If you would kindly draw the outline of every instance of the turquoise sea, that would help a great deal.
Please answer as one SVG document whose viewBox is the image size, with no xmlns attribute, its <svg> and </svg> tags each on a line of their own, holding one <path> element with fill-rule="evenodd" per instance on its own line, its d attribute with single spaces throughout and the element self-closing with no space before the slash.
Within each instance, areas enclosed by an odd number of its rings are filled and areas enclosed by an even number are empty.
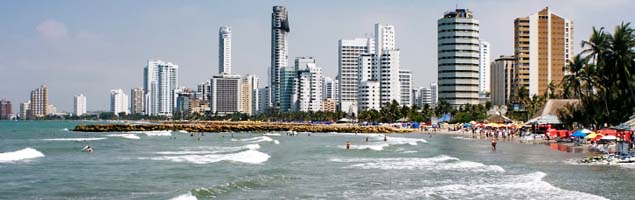
<svg viewBox="0 0 635 200">
<path fill-rule="evenodd" d="M 338 133 L 300 133 L 296 136 L 289 136 L 284 132 L 262 134 L 250 133 L 209 133 L 192 137 L 190 133 L 172 132 L 104 133 L 79 133 L 67 131 L 77 125 L 91 122 L 51 121 L 0 121 L 0 199 L 635 199 L 635 165 L 605 166 L 575 165 L 571 161 L 585 154 L 555 151 L 544 145 L 500 143 L 497 151 L 492 152 L 488 142 L 446 135 L 402 134 L 389 135 L 385 143 L 381 135 Z M 96 150 L 92 153 L 80 152 L 87 144 Z M 352 149 L 345 150 L 346 141 L 352 142 Z"/>
</svg>

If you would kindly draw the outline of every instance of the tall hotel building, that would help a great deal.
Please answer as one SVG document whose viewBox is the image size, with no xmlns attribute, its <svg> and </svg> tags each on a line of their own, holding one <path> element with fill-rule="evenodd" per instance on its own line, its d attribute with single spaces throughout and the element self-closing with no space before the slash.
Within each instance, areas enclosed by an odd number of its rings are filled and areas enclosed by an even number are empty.
<svg viewBox="0 0 635 200">
<path fill-rule="evenodd" d="M 49 112 L 48 107 L 49 103 L 48 98 L 48 88 L 46 85 L 42 85 L 41 87 L 36 89 L 31 92 L 29 113 L 27 118 L 34 119 L 45 116 L 50 113 Z"/>
<path fill-rule="evenodd" d="M 73 115 L 77 116 L 81 116 L 86 114 L 86 109 L 87 105 L 86 98 L 83 94 L 78 95 L 80 96 L 74 96 L 73 107 Z"/>
<path fill-rule="evenodd" d="M 211 80 L 211 87 L 209 103 L 211 112 L 215 114 L 224 115 L 235 113 L 241 111 L 241 77 L 238 75 L 221 75 L 217 76 L 213 76 Z"/>
<path fill-rule="evenodd" d="M 288 67 L 288 35 L 290 31 L 287 8 L 281 6 L 274 6 L 273 8 L 271 26 L 271 56 L 270 81 L 270 85 L 272 92 L 272 102 L 275 109 L 280 109 L 281 82 L 281 72 L 283 69 Z"/>
<path fill-rule="evenodd" d="M 231 57 L 231 51 L 232 53 L 231 44 L 232 36 L 231 27 L 226 26 L 222 26 L 219 30 L 219 52 L 218 57 L 219 55 L 219 74 L 231 74 L 231 64 L 232 66 Z"/>
<path fill-rule="evenodd" d="M 144 104 L 145 108 L 144 111 L 146 115 L 157 116 L 171 116 L 176 105 L 175 103 L 176 99 L 175 90 L 177 88 L 178 78 L 178 66 L 169 62 L 165 62 L 160 60 L 149 60 L 144 69 L 144 84 L 145 100 Z"/>
<path fill-rule="evenodd" d="M 399 49 L 396 49 L 395 38 L 395 29 L 393 25 L 375 24 L 374 28 L 375 34 L 375 57 L 374 68 L 373 66 L 375 76 L 380 83 L 380 99 L 381 105 L 385 105 L 394 100 L 401 104 L 401 85 L 399 77 L 400 73 L 400 53 Z"/>
<path fill-rule="evenodd" d="M 523 17 L 515 19 L 514 24 L 514 56 L 516 59 L 516 71 L 514 84 L 514 88 L 518 89 L 522 87 L 527 87 L 530 96 L 537 95 L 541 95 L 547 92 L 549 83 L 559 84 L 563 79 L 565 70 L 565 66 L 573 53 L 573 22 L 552 12 L 547 7 L 540 11 L 527 17 Z"/>
<path fill-rule="evenodd" d="M 411 107 L 414 103 L 414 97 L 412 94 L 412 88 L 413 90 L 412 83 L 413 83 L 412 76 L 412 72 L 408 70 L 403 70 L 403 69 L 399 71 L 399 78 L 401 90 L 401 100 L 400 105 L 405 106 L 403 105 Z"/>
<path fill-rule="evenodd" d="M 479 36 L 479 21 L 475 18 L 470 10 L 464 9 L 457 9 L 454 11 L 446 12 L 442 18 L 438 20 L 438 94 L 439 101 L 443 100 L 448 102 L 451 106 L 459 106 L 465 104 L 479 104 L 479 64 L 480 56 L 479 49 L 480 45 Z"/>
<path fill-rule="evenodd" d="M 338 63 L 339 89 L 338 93 L 340 106 L 341 111 L 349 113 L 357 113 L 358 103 L 357 104 L 358 92 L 358 82 L 359 84 L 358 75 L 358 64 L 361 54 L 372 54 L 375 50 L 375 41 L 371 38 L 357 38 L 350 40 L 339 40 L 338 45 Z"/>
<path fill-rule="evenodd" d="M 241 112 L 250 115 L 254 115 L 258 111 L 259 103 L 259 93 L 258 95 L 259 90 L 258 86 L 259 80 L 255 75 L 245 75 L 241 80 Z"/>
<path fill-rule="evenodd" d="M 307 112 L 311 111 L 313 112 L 317 112 L 322 110 L 323 93 L 322 88 L 323 85 L 322 80 L 322 69 L 317 66 L 315 60 L 311 57 L 299 57 L 295 59 L 296 70 L 298 68 L 297 83 L 297 102 L 296 104 L 299 111 Z"/>
</svg>

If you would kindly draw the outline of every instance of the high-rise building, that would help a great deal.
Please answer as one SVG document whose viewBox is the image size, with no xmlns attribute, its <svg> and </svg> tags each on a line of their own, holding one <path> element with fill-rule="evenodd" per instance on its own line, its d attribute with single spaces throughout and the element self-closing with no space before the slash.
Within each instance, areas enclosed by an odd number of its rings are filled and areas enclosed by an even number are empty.
<svg viewBox="0 0 635 200">
<path fill-rule="evenodd" d="M 308 57 L 299 57 L 295 59 L 295 68 L 298 69 L 297 96 L 297 102 L 298 110 L 305 112 L 311 111 L 316 112 L 322 110 L 322 103 L 323 97 L 322 92 L 322 72 L 321 68 L 317 67 L 316 63 L 314 58 Z"/>
<path fill-rule="evenodd" d="M 5 119 L 7 119 L 11 118 L 12 112 L 12 106 L 11 101 L 5 100 L 7 99 L 3 99 L 1 100 L 0 101 L 0 120 Z"/>
<path fill-rule="evenodd" d="M 268 111 L 271 107 L 272 106 L 271 99 L 271 91 L 269 87 L 267 86 L 263 88 L 259 88 L 258 91 L 259 100 L 258 113 L 264 113 Z"/>
<path fill-rule="evenodd" d="M 367 110 L 372 109 L 379 110 L 381 109 L 380 92 L 380 82 L 372 80 L 364 80 L 359 82 L 358 99 L 358 106 L 359 111 Z"/>
<path fill-rule="evenodd" d="M 431 106 L 433 106 L 433 107 L 437 105 L 439 100 L 438 97 L 438 84 L 437 82 L 433 82 L 430 84 L 431 100 Z"/>
<path fill-rule="evenodd" d="M 171 116 L 174 108 L 176 99 L 175 92 L 178 82 L 178 66 L 169 62 L 165 62 L 160 60 L 149 60 L 144 69 L 144 89 L 145 95 L 144 105 L 145 107 L 144 112 L 146 115 L 157 116 Z"/>
<path fill-rule="evenodd" d="M 87 104 L 86 97 L 82 94 L 78 95 L 80 96 L 74 96 L 73 103 L 73 115 L 77 116 L 81 116 L 86 114 L 86 110 Z"/>
<path fill-rule="evenodd" d="M 280 83 L 279 107 L 276 108 L 274 104 L 274 108 L 279 109 L 276 111 L 283 112 L 289 112 L 297 110 L 298 90 L 297 92 L 298 86 L 297 88 L 298 82 L 298 70 L 294 67 L 285 67 L 281 69 L 280 73 L 281 85 Z M 272 96 L 273 94 L 273 87 L 272 89 Z M 273 104 L 273 98 L 272 101 Z"/>
<path fill-rule="evenodd" d="M 288 67 L 288 35 L 290 31 L 287 8 L 283 6 L 274 6 L 273 8 L 271 26 L 271 56 L 270 81 L 270 85 L 272 92 L 272 98 L 273 106 L 277 109 L 281 107 L 281 101 L 280 97 L 281 93 L 281 82 L 283 81 L 281 78 L 281 70 Z"/>
<path fill-rule="evenodd" d="M 211 83 L 210 80 L 206 80 L 208 81 L 202 83 L 198 85 L 197 86 L 196 98 L 203 101 L 209 101 L 211 87 Z"/>
<path fill-rule="evenodd" d="M 488 42 L 484 41 L 481 40 L 479 46 L 479 51 L 480 55 L 479 56 L 479 93 L 481 97 L 486 97 L 488 92 L 490 92 L 490 79 L 491 75 L 490 64 L 491 64 L 490 59 L 490 45 Z"/>
<path fill-rule="evenodd" d="M 424 108 L 426 104 L 432 106 L 432 91 L 430 88 L 422 87 L 419 90 L 419 96 L 418 101 L 417 99 L 420 108 Z"/>
<path fill-rule="evenodd" d="M 131 89 L 131 96 L 130 94 L 131 100 L 130 98 L 131 109 L 130 107 L 131 114 L 143 114 L 144 110 L 144 92 L 143 88 L 133 88 L 135 89 Z"/>
<path fill-rule="evenodd" d="M 552 12 L 547 7 L 540 11 L 527 17 L 523 17 L 515 19 L 514 24 L 514 56 L 516 60 L 515 68 L 519 68 L 515 72 L 514 90 L 525 86 L 529 91 L 529 96 L 540 95 L 547 93 L 550 83 L 559 84 L 563 79 L 567 63 L 573 53 L 573 22 Z"/>
<path fill-rule="evenodd" d="M 399 78 L 401 89 L 401 100 L 400 105 L 404 106 L 403 105 L 411 107 L 414 103 L 413 97 L 412 94 L 412 72 L 408 70 L 401 69 L 399 72 Z"/>
<path fill-rule="evenodd" d="M 516 59 L 512 56 L 499 56 L 491 65 L 491 75 L 492 73 L 491 82 L 491 102 L 495 105 L 506 105 L 508 102 L 512 92 L 514 73 Z"/>
<path fill-rule="evenodd" d="M 438 20 L 438 87 L 439 100 L 443 100 L 454 106 L 459 106 L 465 104 L 479 104 L 479 49 L 480 45 L 479 38 L 479 20 L 475 18 L 470 10 L 464 9 L 457 9 L 454 11 L 446 12 L 442 18 Z"/>
<path fill-rule="evenodd" d="M 220 75 L 218 76 L 213 76 L 210 82 L 211 84 L 211 94 L 209 102 L 210 110 L 213 114 L 225 115 L 235 113 L 241 111 L 241 78 L 239 75 Z"/>
<path fill-rule="evenodd" d="M 231 46 L 232 34 L 231 27 L 226 26 L 222 26 L 219 30 L 219 74 L 231 74 L 231 64 L 232 66 L 231 57 L 231 53 L 232 49 Z"/>
<path fill-rule="evenodd" d="M 30 100 L 28 100 L 20 104 L 20 111 L 19 118 L 23 120 L 28 119 L 30 115 L 30 110 L 31 104 Z"/>
<path fill-rule="evenodd" d="M 28 118 L 33 119 L 46 116 L 50 113 L 48 109 L 49 102 L 48 99 L 48 88 L 46 85 L 42 85 L 41 87 L 36 89 L 31 92 L 30 107 L 29 109 L 30 113 Z"/>
<path fill-rule="evenodd" d="M 259 79 L 254 75 L 245 75 L 241 80 L 241 108 L 242 108 L 241 112 L 249 115 L 253 115 L 257 113 L 258 107 L 258 85 Z"/>
<path fill-rule="evenodd" d="M 110 111 L 114 113 L 115 115 L 119 115 L 121 113 L 129 114 L 128 106 L 128 97 L 122 89 L 117 89 L 115 90 L 111 90 L 110 102 Z"/>
<path fill-rule="evenodd" d="M 335 100 L 330 98 L 327 98 L 322 101 L 322 111 L 325 112 L 336 112 L 336 104 Z"/>
<path fill-rule="evenodd" d="M 358 77 L 358 64 L 360 55 L 365 54 L 371 54 L 375 52 L 375 41 L 371 38 L 358 38 L 350 40 L 339 40 L 338 45 L 338 75 L 339 79 L 337 80 L 339 84 L 338 89 L 339 89 L 338 93 L 340 108 L 343 112 L 352 113 L 357 113 L 358 104 L 357 106 Z M 372 63 L 372 56 L 371 58 L 370 57 Z"/>
<path fill-rule="evenodd" d="M 400 51 L 396 48 L 395 41 L 395 29 L 393 25 L 375 24 L 375 57 L 373 75 L 376 79 L 375 80 L 380 82 L 380 99 L 381 105 L 385 105 L 393 101 L 393 100 L 401 104 L 401 84 L 399 79 L 400 67 Z"/>
</svg>

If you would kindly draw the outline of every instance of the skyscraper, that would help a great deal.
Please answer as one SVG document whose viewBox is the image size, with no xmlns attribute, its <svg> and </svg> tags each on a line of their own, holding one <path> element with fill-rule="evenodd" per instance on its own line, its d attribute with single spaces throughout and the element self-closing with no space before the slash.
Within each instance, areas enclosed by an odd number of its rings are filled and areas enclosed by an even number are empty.
<svg viewBox="0 0 635 200">
<path fill-rule="evenodd" d="M 273 8 L 271 26 L 271 56 L 270 81 L 270 85 L 272 92 L 272 99 L 273 105 L 276 109 L 280 108 L 281 78 L 281 70 L 288 67 L 288 42 L 287 38 L 290 31 L 287 8 L 280 6 L 274 6 Z"/>
<path fill-rule="evenodd" d="M 160 60 L 149 60 L 144 69 L 144 85 L 145 99 L 144 103 L 145 108 L 144 111 L 146 115 L 157 116 L 171 116 L 174 108 L 176 99 L 175 92 L 178 82 L 178 66 L 169 62 L 165 62 Z"/>
<path fill-rule="evenodd" d="M 231 27 L 226 26 L 222 26 L 219 30 L 219 74 L 231 74 L 231 50 L 232 52 L 231 44 L 232 36 Z"/>
<path fill-rule="evenodd" d="M 115 115 L 119 115 L 121 113 L 129 114 L 128 105 L 128 97 L 122 89 L 118 89 L 114 90 L 111 90 L 110 102 L 110 111 L 114 113 Z"/>
<path fill-rule="evenodd" d="M 457 9 L 454 11 L 446 12 L 442 18 L 438 20 L 438 87 L 439 100 L 447 101 L 451 106 L 459 106 L 465 104 L 479 104 L 479 49 L 480 45 L 479 38 L 479 21 L 475 18 L 470 10 L 464 9 Z"/>
<path fill-rule="evenodd" d="M 343 112 L 352 113 L 357 113 L 357 106 L 358 76 L 358 68 L 359 56 L 362 54 L 372 54 L 375 50 L 374 40 L 371 38 L 358 38 L 350 40 L 339 40 L 338 45 L 338 76 L 339 90 L 338 95 L 340 104 L 340 108 Z"/>
<path fill-rule="evenodd" d="M 210 82 L 211 86 L 209 104 L 211 112 L 215 114 L 224 115 L 235 113 L 241 111 L 241 89 L 240 85 L 241 79 L 239 75 L 221 75 L 217 76 L 213 76 Z"/>
<path fill-rule="evenodd" d="M 381 105 L 380 83 L 377 79 L 377 73 L 374 73 L 374 65 L 376 57 L 372 54 L 361 54 L 358 59 L 357 80 L 358 80 L 357 101 L 356 100 L 358 112 L 360 111 L 372 109 L 379 110 Z"/>
<path fill-rule="evenodd" d="M 514 72 L 516 59 L 512 56 L 499 56 L 491 65 L 492 76 L 491 79 L 491 102 L 495 105 L 505 105 L 507 104 L 512 93 L 513 82 Z"/>
<path fill-rule="evenodd" d="M 401 69 L 399 72 L 399 78 L 401 89 L 400 87 L 401 95 L 401 100 L 400 105 L 404 106 L 403 105 L 411 107 L 413 104 L 414 106 L 414 101 L 412 95 L 412 72 L 408 70 Z"/>
<path fill-rule="evenodd" d="M 144 104 L 144 90 L 141 88 L 133 88 L 135 89 L 131 89 L 131 97 L 130 101 L 131 107 L 131 114 L 143 114 Z"/>
<path fill-rule="evenodd" d="M 552 12 L 547 7 L 540 11 L 527 17 L 523 17 L 515 19 L 514 24 L 515 29 L 514 40 L 514 56 L 516 59 L 516 69 L 515 73 L 514 89 L 519 89 L 525 86 L 529 91 L 529 96 L 540 95 L 547 93 L 550 83 L 559 84 L 563 78 L 567 63 L 573 53 L 573 22 Z"/>
<path fill-rule="evenodd" d="M 258 109 L 258 113 L 263 113 L 269 111 L 267 110 L 271 108 L 271 91 L 269 87 L 267 85 L 266 87 L 258 89 L 259 102 L 257 103 L 259 104 Z"/>
<path fill-rule="evenodd" d="M 479 46 L 479 93 L 481 97 L 485 97 L 486 93 L 490 92 L 491 88 L 490 83 L 491 72 L 490 67 L 490 45 L 488 42 L 484 41 L 481 40 Z"/>
<path fill-rule="evenodd" d="M 86 110 L 87 104 L 86 97 L 82 94 L 78 95 L 80 96 L 74 96 L 73 103 L 73 115 L 77 116 L 81 116 L 86 114 Z"/>
<path fill-rule="evenodd" d="M 43 117 L 49 114 L 48 107 L 49 103 L 48 98 L 48 88 L 46 85 L 42 85 L 41 87 L 36 89 L 31 92 L 30 108 L 29 109 L 30 113 L 28 118 L 33 119 L 40 118 L 38 117 Z"/>
<path fill-rule="evenodd" d="M 12 113 L 12 106 L 11 102 L 5 99 L 1 99 L 3 100 L 0 100 L 0 120 L 4 119 L 8 119 L 11 117 Z"/>
</svg>

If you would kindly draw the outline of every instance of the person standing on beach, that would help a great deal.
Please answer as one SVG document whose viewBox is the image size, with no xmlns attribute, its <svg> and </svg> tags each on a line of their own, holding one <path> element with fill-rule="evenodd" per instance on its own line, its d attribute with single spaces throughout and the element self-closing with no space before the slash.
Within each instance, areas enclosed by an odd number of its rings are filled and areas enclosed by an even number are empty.
<svg viewBox="0 0 635 200">
<path fill-rule="evenodd" d="M 496 151 L 496 145 L 497 143 L 496 138 L 493 138 L 491 141 L 492 151 Z"/>
</svg>

